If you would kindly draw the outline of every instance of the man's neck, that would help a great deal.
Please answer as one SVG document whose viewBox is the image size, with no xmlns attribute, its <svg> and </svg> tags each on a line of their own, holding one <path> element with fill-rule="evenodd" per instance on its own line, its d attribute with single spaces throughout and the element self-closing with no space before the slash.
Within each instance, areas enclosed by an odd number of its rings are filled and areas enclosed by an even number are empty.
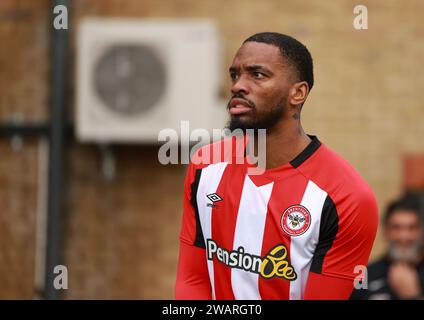
<svg viewBox="0 0 424 320">
<path fill-rule="evenodd" d="M 278 124 L 270 130 L 267 130 L 266 139 L 266 169 L 270 169 L 284 165 L 291 161 L 303 151 L 308 146 L 311 141 L 309 137 L 304 131 L 299 121 L 290 120 L 289 124 L 283 123 Z M 259 144 L 255 143 L 255 147 Z M 257 150 L 254 151 L 257 155 Z"/>
</svg>

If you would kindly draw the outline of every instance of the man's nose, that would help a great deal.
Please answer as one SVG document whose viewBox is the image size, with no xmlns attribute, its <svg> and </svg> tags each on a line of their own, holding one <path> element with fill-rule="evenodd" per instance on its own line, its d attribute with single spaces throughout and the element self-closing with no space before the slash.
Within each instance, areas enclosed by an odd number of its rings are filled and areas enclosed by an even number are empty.
<svg viewBox="0 0 424 320">
<path fill-rule="evenodd" d="M 231 92 L 233 95 L 237 93 L 242 93 L 246 95 L 249 94 L 249 87 L 246 78 L 241 75 L 239 78 L 234 81 L 233 82 L 231 88 Z"/>
</svg>

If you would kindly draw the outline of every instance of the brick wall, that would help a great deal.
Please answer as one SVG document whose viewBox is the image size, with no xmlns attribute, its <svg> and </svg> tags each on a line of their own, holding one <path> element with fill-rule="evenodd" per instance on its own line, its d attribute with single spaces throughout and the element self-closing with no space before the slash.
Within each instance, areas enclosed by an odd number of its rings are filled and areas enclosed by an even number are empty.
<svg viewBox="0 0 424 320">
<path fill-rule="evenodd" d="M 14 151 L 8 142 L 0 141 L 0 153 L 1 157 L 0 164 L 0 275 L 0 299 L 7 299 L 32 298 L 34 278 L 34 247 L 37 199 L 37 169 L 37 144 L 33 141 L 27 141 L 21 151 Z"/>
<path fill-rule="evenodd" d="M 355 31 L 352 27 L 354 1 L 316 1 L 182 0 L 178 1 L 134 0 L 72 0 L 70 28 L 71 41 L 70 107 L 73 112 L 73 84 L 74 30 L 80 18 L 90 15 L 140 17 L 209 17 L 217 21 L 224 48 L 222 72 L 225 76 L 234 53 L 244 38 L 258 31 L 275 30 L 295 36 L 307 44 L 315 60 L 316 84 L 303 111 L 303 123 L 308 132 L 315 134 L 354 165 L 374 189 L 381 207 L 401 191 L 403 178 L 402 156 L 406 153 L 424 153 L 424 128 L 421 124 L 424 110 L 421 100 L 421 80 L 422 66 L 424 25 L 419 13 L 424 11 L 424 1 L 362 1 L 369 9 L 369 30 Z M 100 172 L 100 153 L 96 147 L 72 142 L 68 150 L 65 229 L 65 262 L 69 269 L 69 287 L 66 298 L 172 298 L 176 264 L 184 166 L 158 166 L 155 147 L 123 146 L 114 148 L 118 173 L 113 183 L 105 182 Z M 47 117 L 49 90 L 48 84 L 49 0 L 30 1 L 2 0 L 0 4 L 0 121 L 14 120 L 41 121 Z M 22 151 L 12 151 L 8 140 L 1 138 L 0 146 L 0 298 L 32 298 L 34 271 L 34 249 L 37 195 L 38 144 L 36 140 L 25 140 Z M 378 237 L 373 253 L 374 258 L 383 251 L 382 239 Z M 223 92 L 228 92 L 229 81 L 225 77 L 222 82 Z"/>
<path fill-rule="evenodd" d="M 15 121 L 41 121 L 47 117 L 48 103 L 48 88 L 47 84 L 49 67 L 47 58 L 48 50 L 48 0 L 28 1 L 3 0 L 0 3 L 0 122 Z M 0 299 L 17 299 L 21 298 L 30 299 L 34 296 L 34 284 L 36 224 L 38 178 L 38 141 L 34 139 L 24 139 L 22 148 L 19 148 L 19 138 L 16 145 L 7 139 L 1 138 L 0 143 Z"/>
<path fill-rule="evenodd" d="M 157 160 L 157 150 L 153 147 L 116 147 L 112 150 L 116 156 L 116 180 L 108 183 L 101 174 L 101 156 L 96 148 L 74 145 L 70 149 L 69 166 L 69 179 L 66 245 L 66 264 L 69 269 L 69 278 L 70 288 L 67 293 L 69 298 L 141 299 L 145 298 L 158 299 L 165 297 L 172 297 L 175 278 L 175 268 L 178 251 L 178 232 L 180 221 L 180 209 L 182 205 L 182 192 L 181 185 L 184 178 L 184 168 L 177 166 L 161 166 Z"/>
</svg>

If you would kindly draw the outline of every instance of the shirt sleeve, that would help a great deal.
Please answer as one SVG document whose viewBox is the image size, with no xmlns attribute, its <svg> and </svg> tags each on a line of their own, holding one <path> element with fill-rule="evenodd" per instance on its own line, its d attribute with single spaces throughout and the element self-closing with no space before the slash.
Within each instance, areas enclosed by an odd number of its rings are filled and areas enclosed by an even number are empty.
<svg viewBox="0 0 424 320">
<path fill-rule="evenodd" d="M 191 163 L 188 168 L 184 185 L 184 196 L 183 213 L 180 237 L 180 247 L 176 282 L 175 289 L 175 299 L 203 299 L 207 300 L 212 299 L 212 293 L 207 266 L 206 251 L 198 214 L 196 198 L 197 190 L 201 174 L 201 169 L 197 168 Z"/>
<path fill-rule="evenodd" d="M 376 199 L 370 188 L 353 192 L 345 196 L 340 196 L 336 202 L 328 195 L 325 201 L 321 219 L 319 241 L 317 245 L 311 265 L 310 272 L 332 278 L 337 278 L 349 280 L 351 293 L 353 286 L 353 280 L 360 275 L 357 270 L 357 266 L 367 266 L 369 257 L 375 237 L 378 224 L 378 209 Z M 320 285 L 323 289 L 328 285 L 325 280 Z"/>
<path fill-rule="evenodd" d="M 305 290 L 304 296 L 304 300 L 347 300 L 352 292 L 352 281 L 342 278 L 327 276 L 322 274 L 310 273 L 307 284 Z"/>
<path fill-rule="evenodd" d="M 175 298 L 178 300 L 212 300 L 212 290 L 207 269 L 206 250 L 193 245 L 189 245 L 182 241 L 180 243 L 180 249 L 176 281 L 175 290 Z"/>
<path fill-rule="evenodd" d="M 201 248 L 205 248 L 205 245 L 202 231 L 200 221 L 197 203 L 197 199 L 196 195 L 201 175 L 201 169 L 196 167 L 194 164 L 190 163 L 187 172 L 184 185 L 183 214 L 180 235 L 180 241 L 190 245 L 194 245 Z"/>
</svg>

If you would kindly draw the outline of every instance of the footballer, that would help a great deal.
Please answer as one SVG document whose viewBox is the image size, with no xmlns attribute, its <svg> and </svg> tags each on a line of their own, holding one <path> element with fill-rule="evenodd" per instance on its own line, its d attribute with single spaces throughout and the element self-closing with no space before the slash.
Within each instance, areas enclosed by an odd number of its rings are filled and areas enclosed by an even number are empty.
<svg viewBox="0 0 424 320">
<path fill-rule="evenodd" d="M 350 164 L 313 135 L 306 134 L 301 124 L 301 110 L 314 84 L 312 57 L 307 48 L 294 38 L 278 33 L 267 32 L 256 34 L 246 39 L 238 50 L 229 69 L 231 80 L 231 98 L 228 104 L 230 130 L 266 129 L 266 166 L 262 174 L 248 174 L 249 163 L 239 164 L 232 161 L 234 155 L 225 155 L 222 159 L 208 163 L 190 162 L 185 180 L 183 216 L 180 237 L 180 249 L 175 294 L 176 299 L 282 299 L 289 300 L 312 299 L 348 299 L 354 287 L 355 267 L 367 265 L 378 223 L 378 209 L 373 191 Z M 203 147 L 196 156 L 201 156 Z"/>
</svg>

